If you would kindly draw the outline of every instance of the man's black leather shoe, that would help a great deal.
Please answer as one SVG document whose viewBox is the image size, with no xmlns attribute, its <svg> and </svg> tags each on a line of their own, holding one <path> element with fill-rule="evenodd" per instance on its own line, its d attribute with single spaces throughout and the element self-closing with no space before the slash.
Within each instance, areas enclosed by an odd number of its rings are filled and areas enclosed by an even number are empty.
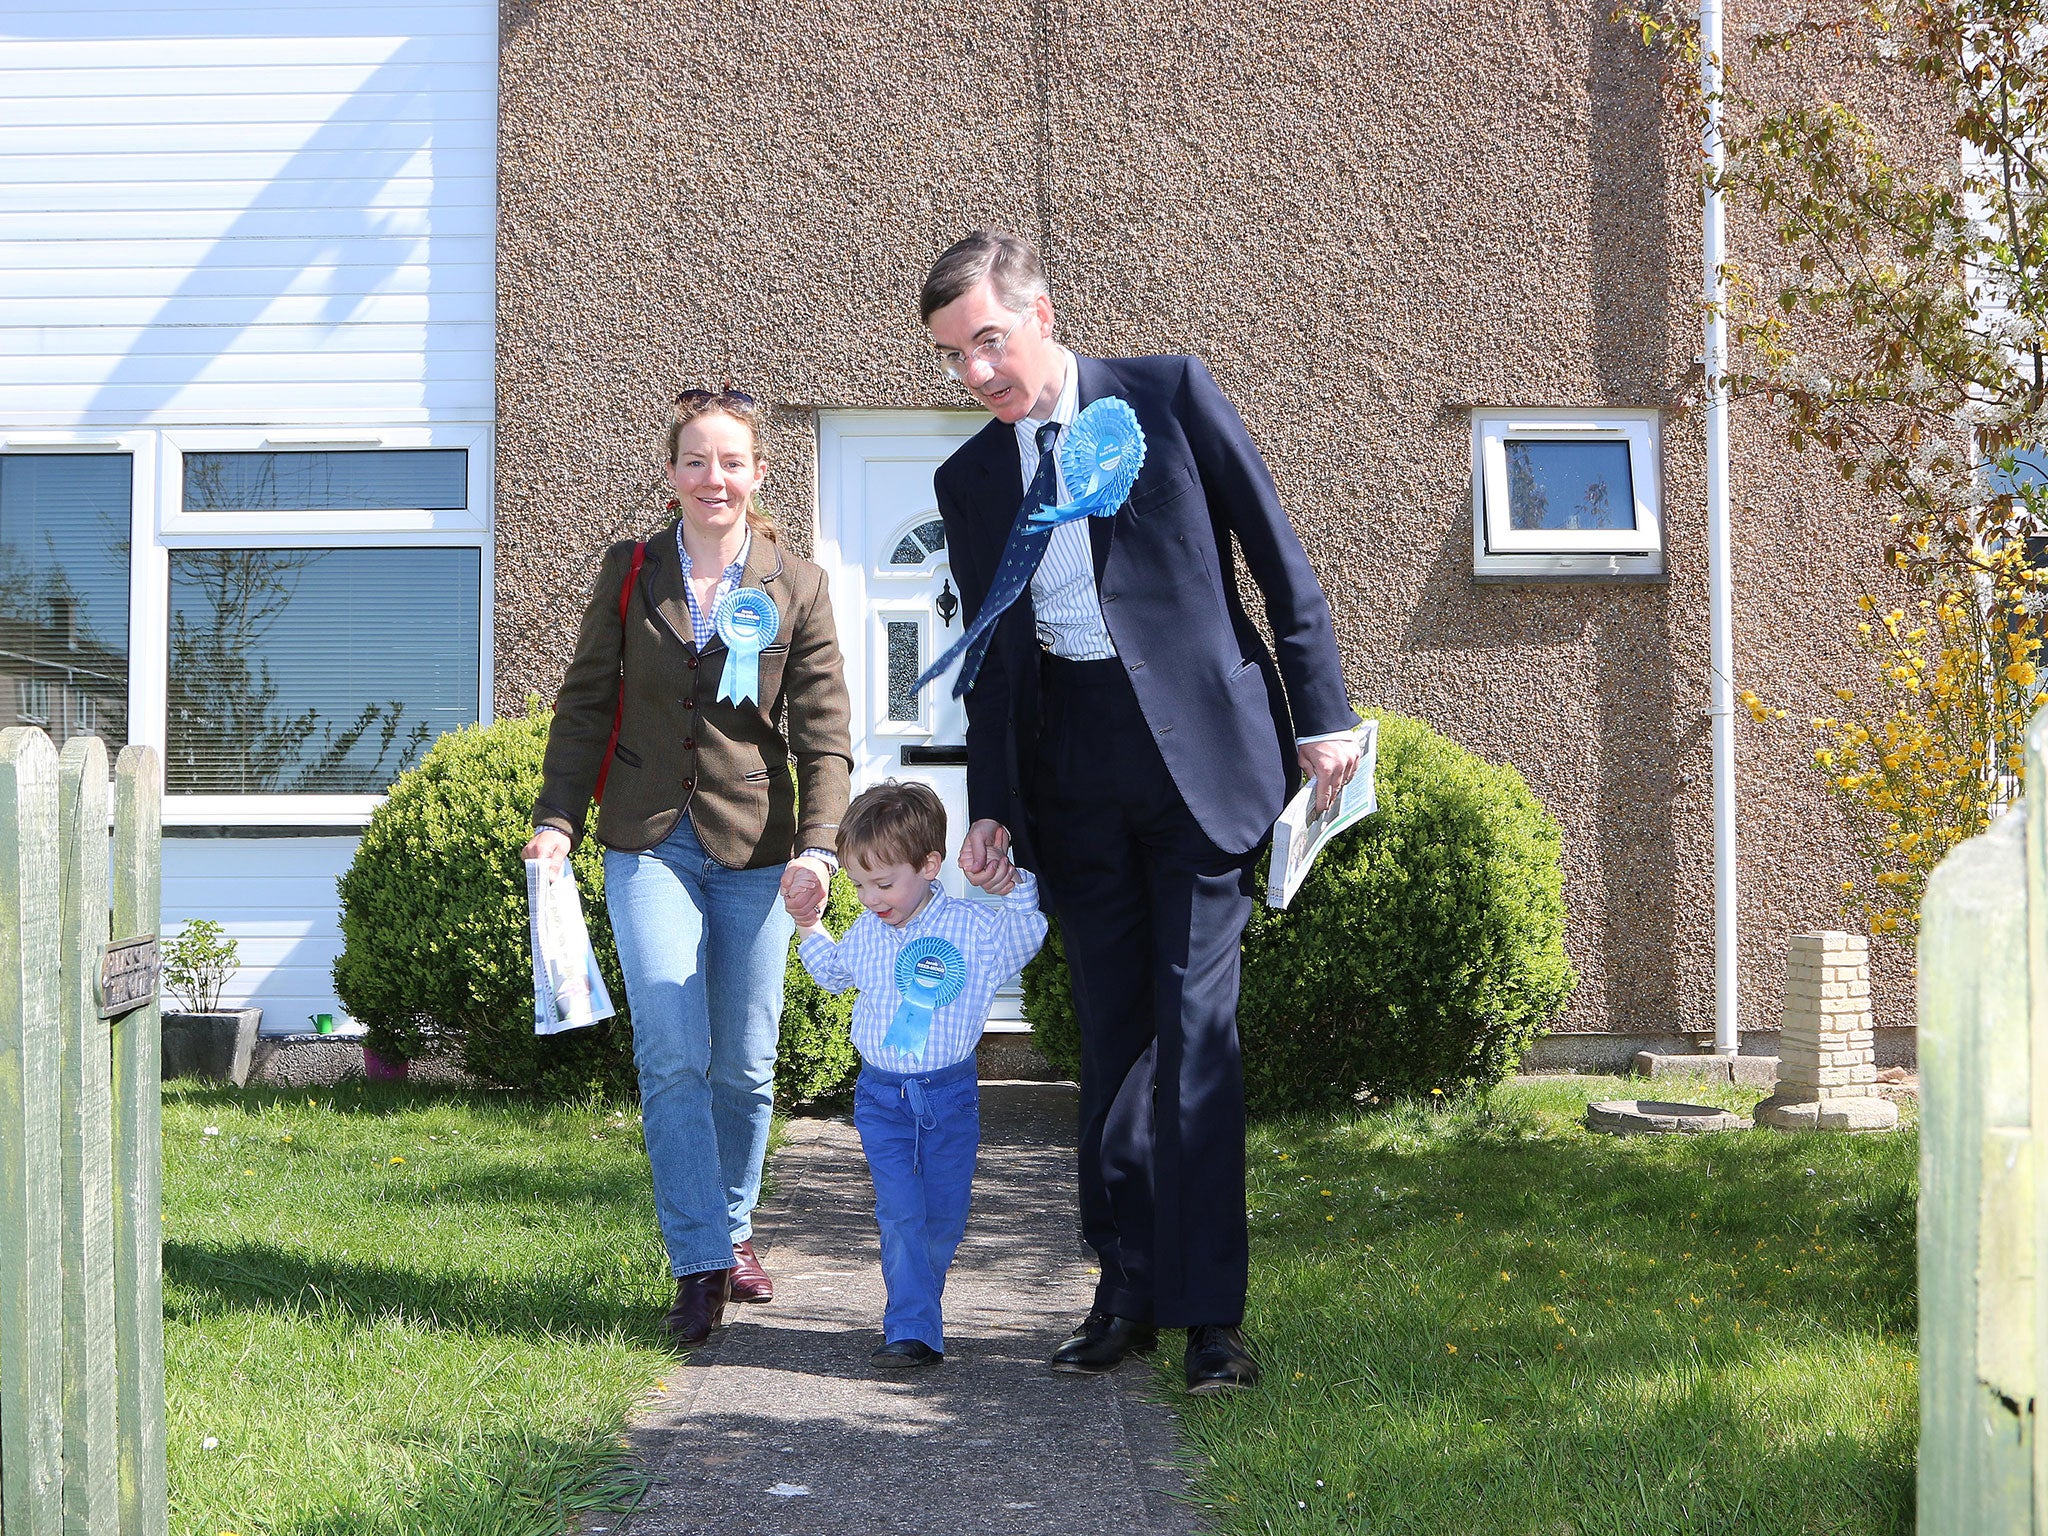
<svg viewBox="0 0 2048 1536">
<path fill-rule="evenodd" d="M 1113 1370 L 1128 1355 L 1149 1353 L 1157 1343 L 1157 1329 L 1151 1324 L 1120 1317 L 1097 1309 L 1091 1311 L 1070 1337 L 1055 1350 L 1050 1363 L 1055 1372 L 1078 1374 L 1097 1374 Z"/>
<path fill-rule="evenodd" d="M 1240 1328 L 1227 1325 L 1203 1325 L 1188 1329 L 1185 1362 L 1187 1392 L 1192 1395 L 1216 1395 L 1255 1386 L 1259 1379 L 1259 1368 L 1250 1353 Z"/>
<path fill-rule="evenodd" d="M 940 1364 L 944 1358 L 943 1354 L 917 1339 L 886 1342 L 871 1352 L 870 1362 L 873 1367 L 886 1370 L 915 1369 Z"/>
</svg>

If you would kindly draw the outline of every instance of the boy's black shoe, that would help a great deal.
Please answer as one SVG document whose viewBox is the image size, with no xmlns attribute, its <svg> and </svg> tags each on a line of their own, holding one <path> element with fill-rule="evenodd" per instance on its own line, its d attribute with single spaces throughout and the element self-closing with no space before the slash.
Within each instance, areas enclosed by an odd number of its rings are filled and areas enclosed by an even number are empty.
<svg viewBox="0 0 2048 1536">
<path fill-rule="evenodd" d="M 1098 1374 L 1113 1370 L 1127 1355 L 1148 1353 L 1156 1346 L 1157 1334 L 1154 1326 L 1096 1309 L 1091 1311 L 1070 1337 L 1055 1349 L 1050 1362 L 1054 1372 L 1076 1374 Z"/>
<path fill-rule="evenodd" d="M 1258 1382 L 1260 1373 L 1239 1327 L 1226 1325 L 1201 1325 L 1187 1330 L 1185 1361 L 1187 1392 L 1191 1395 L 1214 1395 L 1254 1387 Z"/>
<path fill-rule="evenodd" d="M 915 1369 L 936 1365 L 944 1361 L 943 1353 L 914 1338 L 896 1341 L 886 1342 L 871 1352 L 870 1364 L 877 1369 Z"/>
</svg>

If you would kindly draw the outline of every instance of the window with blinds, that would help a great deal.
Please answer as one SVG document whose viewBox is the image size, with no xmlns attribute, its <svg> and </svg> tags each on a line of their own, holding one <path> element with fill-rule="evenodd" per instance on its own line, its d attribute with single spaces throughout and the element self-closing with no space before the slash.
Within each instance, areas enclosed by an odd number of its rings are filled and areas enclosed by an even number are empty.
<svg viewBox="0 0 2048 1536">
<path fill-rule="evenodd" d="M 455 510 L 468 506 L 468 453 L 462 449 L 219 452 L 190 450 L 183 454 L 183 503 L 185 511 L 374 511 L 404 509 Z"/>
<path fill-rule="evenodd" d="M 212 548 L 170 550 L 167 790 L 187 794 L 379 794 L 441 734 L 478 720 L 483 552 L 478 547 Z"/>
<path fill-rule="evenodd" d="M 41 727 L 59 744 L 74 735 L 99 734 L 116 750 L 127 741 L 129 657 L 129 561 L 133 464 L 127 453 L 0 453 L 0 722 Z"/>
</svg>

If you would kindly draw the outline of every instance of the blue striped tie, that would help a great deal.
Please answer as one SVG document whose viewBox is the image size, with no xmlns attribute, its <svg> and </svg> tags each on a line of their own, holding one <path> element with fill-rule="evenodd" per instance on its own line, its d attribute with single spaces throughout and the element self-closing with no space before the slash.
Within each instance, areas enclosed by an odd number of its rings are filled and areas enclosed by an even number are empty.
<svg viewBox="0 0 2048 1536">
<path fill-rule="evenodd" d="M 912 691 L 920 690 L 959 660 L 961 665 L 951 691 L 954 697 L 964 697 L 971 687 L 988 648 L 996 621 L 1025 592 L 1047 549 L 1054 525 L 1034 526 L 1029 520 L 1032 513 L 1057 501 L 1057 461 L 1054 448 L 1060 424 L 1049 421 L 1037 429 L 1038 467 L 1008 536 L 995 577 L 977 615 L 961 637 L 917 678 Z"/>
</svg>

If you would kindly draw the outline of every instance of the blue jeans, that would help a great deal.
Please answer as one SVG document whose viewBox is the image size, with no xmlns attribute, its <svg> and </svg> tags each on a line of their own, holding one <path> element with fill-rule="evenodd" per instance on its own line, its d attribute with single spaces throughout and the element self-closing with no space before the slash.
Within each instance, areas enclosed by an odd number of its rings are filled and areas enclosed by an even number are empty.
<svg viewBox="0 0 2048 1536">
<path fill-rule="evenodd" d="M 606 899 L 629 998 L 644 1136 L 651 1165 L 658 1221 L 675 1277 L 732 1266 L 734 1244 L 749 1237 L 771 1123 L 773 1079 L 792 921 L 778 899 L 783 866 L 734 871 L 704 852 L 685 814 L 665 841 L 643 853 L 605 852 Z"/>
<path fill-rule="evenodd" d="M 887 1298 L 883 1329 L 886 1343 L 915 1339 L 943 1353 L 941 1301 L 946 1275 L 966 1228 L 979 1136 L 977 1061 L 972 1058 L 930 1074 L 897 1074 L 864 1064 L 856 1085 L 854 1119 L 872 1175 Z"/>
</svg>

